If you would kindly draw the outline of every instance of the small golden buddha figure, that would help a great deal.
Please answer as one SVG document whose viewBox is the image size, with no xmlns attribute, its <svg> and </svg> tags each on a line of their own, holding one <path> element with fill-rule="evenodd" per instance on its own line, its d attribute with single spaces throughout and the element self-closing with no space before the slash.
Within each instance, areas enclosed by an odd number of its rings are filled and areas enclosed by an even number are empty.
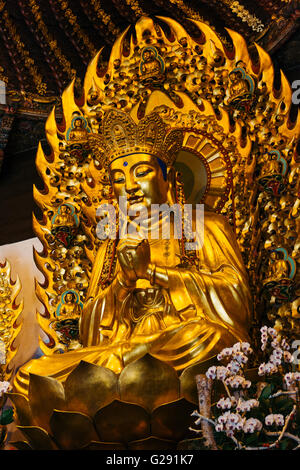
<svg viewBox="0 0 300 470">
<path fill-rule="evenodd" d="M 85 128 L 83 119 L 79 117 L 74 119 L 72 127 L 72 130 L 70 131 L 69 138 L 70 141 L 86 141 L 87 139 L 88 132 Z"/>
<path fill-rule="evenodd" d="M 52 222 L 52 227 L 60 227 L 71 226 L 75 225 L 75 221 L 73 216 L 72 213 L 72 208 L 67 204 L 62 204 L 59 208 L 57 214 L 53 217 Z"/>
<path fill-rule="evenodd" d="M 281 174 L 281 165 L 278 159 L 277 155 L 266 153 L 263 157 L 263 166 L 262 166 L 260 178 L 262 178 L 266 176 L 273 175 Z"/>
<path fill-rule="evenodd" d="M 71 291 L 67 291 L 63 296 L 63 299 L 59 309 L 59 317 L 70 318 L 78 317 L 81 313 L 81 309 L 80 305 L 77 301 L 75 293 Z"/>
<path fill-rule="evenodd" d="M 282 259 L 281 254 L 275 251 L 277 250 L 275 250 L 271 252 L 270 257 L 270 261 L 267 273 L 266 274 L 266 280 L 269 281 L 279 281 L 283 279 L 289 278 L 289 270 L 290 272 L 289 264 L 286 260 Z"/>
<path fill-rule="evenodd" d="M 157 80 L 162 78 L 163 70 L 164 67 L 162 59 L 160 61 L 159 58 L 158 51 L 153 47 L 146 47 L 142 52 L 142 60 L 140 66 L 140 72 L 142 80 L 145 81 L 153 79 Z"/>
<path fill-rule="evenodd" d="M 192 250 L 187 247 L 183 237 L 176 237 L 178 226 L 176 218 L 162 213 L 153 212 L 153 207 L 178 204 L 181 208 L 183 198 L 173 165 L 177 153 L 182 146 L 183 134 L 179 129 L 169 130 L 157 112 L 147 115 L 136 124 L 130 116 L 120 111 L 112 110 L 104 116 L 99 134 L 90 134 L 89 141 L 96 158 L 108 171 L 116 200 L 125 199 L 125 206 L 119 204 L 119 231 L 116 238 L 109 238 L 102 243 L 96 256 L 87 294 L 80 321 L 80 338 L 83 348 L 58 355 L 46 356 L 31 361 L 20 369 L 14 382 L 16 391 L 27 394 L 30 373 L 48 376 L 64 381 L 71 370 L 82 360 L 106 367 L 119 374 L 126 365 L 148 353 L 180 371 L 191 365 L 202 364 L 204 371 L 208 361 L 215 357 L 224 347 L 231 346 L 234 342 L 248 340 L 251 314 L 251 296 L 247 281 L 247 277 L 238 245 L 229 225 L 224 217 L 208 210 L 204 212 L 204 237 L 198 228 L 195 210 L 189 221 L 194 231 L 193 236 L 196 244 Z M 127 139 L 122 148 L 116 144 L 114 132 L 116 122 L 122 127 Z M 164 231 L 169 220 L 169 236 L 165 238 Z M 144 216 L 141 226 L 138 221 L 142 212 Z M 138 230 L 129 231 L 130 227 Z"/>
<path fill-rule="evenodd" d="M 249 84 L 247 80 L 243 78 L 242 77 L 242 72 L 238 70 L 233 70 L 229 75 L 230 82 L 229 89 L 230 97 L 228 100 L 229 104 L 236 100 L 238 98 L 244 98 L 244 97 L 249 95 Z"/>
</svg>

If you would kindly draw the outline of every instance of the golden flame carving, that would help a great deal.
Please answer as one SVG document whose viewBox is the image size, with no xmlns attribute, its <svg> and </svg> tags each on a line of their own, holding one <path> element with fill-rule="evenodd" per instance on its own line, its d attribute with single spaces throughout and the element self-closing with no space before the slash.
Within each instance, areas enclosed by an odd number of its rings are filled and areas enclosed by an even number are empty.
<svg viewBox="0 0 300 470">
<path fill-rule="evenodd" d="M 23 310 L 23 301 L 22 299 L 18 305 L 16 301 L 17 297 L 21 290 L 21 283 L 19 277 L 16 277 L 16 281 L 12 281 L 11 276 L 11 265 L 7 259 L 2 265 L 0 262 L 0 342 L 4 343 L 6 352 L 4 364 L 0 365 L 0 374 L 2 376 L 1 380 L 9 380 L 12 375 L 14 369 L 13 360 L 18 350 L 18 348 L 15 341 L 21 329 L 22 325 L 21 315 Z"/>
</svg>

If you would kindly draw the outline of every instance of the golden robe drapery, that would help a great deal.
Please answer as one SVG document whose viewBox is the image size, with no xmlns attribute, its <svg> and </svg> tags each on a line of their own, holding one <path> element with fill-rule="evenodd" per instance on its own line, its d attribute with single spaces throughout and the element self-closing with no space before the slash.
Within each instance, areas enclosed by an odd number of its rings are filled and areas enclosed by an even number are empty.
<svg viewBox="0 0 300 470">
<path fill-rule="evenodd" d="M 82 360 L 107 367 L 119 373 L 127 363 L 148 352 L 157 358 L 170 364 L 177 370 L 181 370 L 190 365 L 209 360 L 224 347 L 231 346 L 234 342 L 247 340 L 251 317 L 251 299 L 245 270 L 237 243 L 229 225 L 224 217 L 205 210 L 204 223 L 204 242 L 197 252 L 199 268 L 194 266 L 187 268 L 178 267 L 180 261 L 178 240 L 150 240 L 151 263 L 155 263 L 164 274 L 167 281 L 166 286 L 152 286 L 148 280 L 139 279 L 134 290 L 119 296 L 116 279 L 104 290 L 99 290 L 99 279 L 106 249 L 106 243 L 99 249 L 91 277 L 88 295 L 81 320 L 80 330 L 83 348 L 60 355 L 45 356 L 39 359 L 31 361 L 20 369 L 15 381 L 15 390 L 26 394 L 28 383 L 29 373 L 52 376 L 59 380 L 64 381 L 69 372 Z M 166 256 L 162 254 L 164 244 L 168 244 Z M 116 274 L 120 268 L 117 262 Z M 165 265 L 160 265 L 165 258 Z"/>
</svg>

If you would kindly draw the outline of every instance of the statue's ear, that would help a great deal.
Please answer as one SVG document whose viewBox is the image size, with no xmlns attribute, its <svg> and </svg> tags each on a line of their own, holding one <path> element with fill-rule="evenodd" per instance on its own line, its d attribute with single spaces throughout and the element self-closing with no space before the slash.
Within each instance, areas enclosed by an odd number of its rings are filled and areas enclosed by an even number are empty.
<svg viewBox="0 0 300 470">
<path fill-rule="evenodd" d="M 169 185 L 170 188 L 174 188 L 175 187 L 176 177 L 176 173 L 175 168 L 171 166 L 172 167 L 167 168 L 167 178 Z"/>
<path fill-rule="evenodd" d="M 168 190 L 168 194 L 169 194 L 168 198 L 169 202 L 171 205 L 175 203 L 176 201 L 175 195 L 176 179 L 176 172 L 174 168 L 173 167 L 169 167 L 167 170 L 167 174 Z"/>
</svg>

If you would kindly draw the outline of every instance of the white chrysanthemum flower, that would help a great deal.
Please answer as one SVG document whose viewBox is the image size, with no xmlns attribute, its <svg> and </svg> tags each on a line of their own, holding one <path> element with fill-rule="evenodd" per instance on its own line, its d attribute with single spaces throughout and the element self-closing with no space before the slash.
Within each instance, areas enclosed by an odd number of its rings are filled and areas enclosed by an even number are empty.
<svg viewBox="0 0 300 470">
<path fill-rule="evenodd" d="M 297 372 L 293 373 L 291 372 L 284 375 L 284 379 L 287 385 L 287 386 L 294 385 L 296 381 L 300 381 L 300 372 Z"/>
<path fill-rule="evenodd" d="M 228 371 L 226 367 L 222 366 L 218 366 L 216 372 L 218 381 L 219 380 L 225 380 L 228 375 Z"/>
<path fill-rule="evenodd" d="M 209 368 L 206 373 L 206 376 L 211 379 L 215 379 L 216 377 L 216 366 L 213 366 Z"/>
<path fill-rule="evenodd" d="M 243 431 L 246 433 L 253 433 L 256 431 L 260 431 L 262 428 L 262 424 L 258 419 L 254 418 L 249 418 L 245 423 L 243 427 Z"/>
<path fill-rule="evenodd" d="M 294 380 L 296 381 L 300 381 L 300 372 L 295 372 L 294 375 Z"/>
<path fill-rule="evenodd" d="M 284 375 L 284 379 L 286 383 L 288 386 L 292 384 L 292 382 L 293 384 L 295 380 L 294 377 L 294 373 L 290 372 L 291 373 L 288 373 Z"/>
<path fill-rule="evenodd" d="M 284 338 L 281 343 L 281 347 L 285 350 L 287 351 L 290 350 L 290 345 L 288 343 L 285 338 Z"/>
<path fill-rule="evenodd" d="M 241 349 L 243 353 L 247 354 L 251 354 L 253 351 L 249 343 L 248 342 L 244 342 L 242 343 L 241 344 Z"/>
<path fill-rule="evenodd" d="M 265 368 L 266 364 L 264 363 L 260 364 L 260 365 L 258 369 L 258 375 L 265 375 L 266 371 Z"/>
<path fill-rule="evenodd" d="M 234 360 L 229 363 L 228 363 L 226 367 L 229 373 L 232 374 L 236 374 L 240 371 L 241 367 L 241 363 L 240 365 L 237 361 Z"/>
<path fill-rule="evenodd" d="M 284 426 L 285 422 L 285 419 L 283 415 L 281 414 L 275 414 L 274 417 L 275 424 L 278 426 Z"/>
<path fill-rule="evenodd" d="M 224 430 L 224 428 L 223 424 L 219 423 L 215 425 L 215 430 L 216 432 L 220 432 Z"/>
<path fill-rule="evenodd" d="M 226 398 L 222 398 L 217 402 L 216 406 L 221 409 L 229 409 L 233 406 L 232 401 L 229 397 Z"/>
<path fill-rule="evenodd" d="M 236 409 L 238 412 L 247 412 L 251 410 L 252 408 L 257 407 L 259 406 L 259 402 L 255 399 L 244 400 L 240 398 L 238 403 Z"/>
<path fill-rule="evenodd" d="M 281 348 L 278 348 L 274 349 L 274 350 L 272 354 L 277 357 L 281 358 L 283 354 L 283 350 Z"/>
<path fill-rule="evenodd" d="M 244 388 L 248 388 L 251 386 L 251 382 L 246 380 L 245 379 L 243 376 L 235 375 L 236 376 L 228 377 L 226 380 L 226 384 L 230 386 L 232 388 L 237 388 L 241 387 Z"/>
<path fill-rule="evenodd" d="M 278 339 L 275 338 L 271 343 L 271 347 L 275 349 L 275 348 L 279 348 L 280 346 L 280 341 L 279 343 Z"/>
<path fill-rule="evenodd" d="M 265 365 L 265 369 L 267 374 L 272 375 L 274 373 L 278 372 L 278 368 L 277 365 L 272 362 L 270 362 Z M 280 362 L 279 365 L 281 362 L 280 360 Z"/>
<path fill-rule="evenodd" d="M 237 343 L 235 343 L 232 348 L 233 352 L 233 353 L 237 353 L 241 351 L 241 343 L 239 342 Z"/>
<path fill-rule="evenodd" d="M 269 360 L 271 364 L 275 365 L 273 366 L 277 366 L 281 365 L 281 358 L 275 355 L 271 355 Z"/>
<path fill-rule="evenodd" d="M 1 382 L 0 380 L 0 397 L 5 393 L 11 389 L 11 385 L 10 382 L 6 381 Z"/>
<path fill-rule="evenodd" d="M 274 424 L 278 426 L 283 426 L 285 422 L 284 416 L 281 414 L 270 414 L 265 417 L 265 423 L 267 426 L 271 426 Z"/>
<path fill-rule="evenodd" d="M 250 388 L 251 386 L 251 381 L 249 380 L 245 380 L 242 385 L 242 388 Z"/>
<path fill-rule="evenodd" d="M 233 349 L 231 348 L 225 348 L 217 355 L 217 359 L 220 361 L 226 357 L 230 357 L 232 355 L 233 351 Z"/>
<path fill-rule="evenodd" d="M 276 330 L 273 328 L 269 327 L 268 330 L 268 334 L 273 338 L 277 338 L 278 334 Z"/>
<path fill-rule="evenodd" d="M 244 353 L 240 352 L 234 355 L 234 359 L 240 363 L 241 364 L 246 364 L 248 362 L 248 358 Z"/>
</svg>

